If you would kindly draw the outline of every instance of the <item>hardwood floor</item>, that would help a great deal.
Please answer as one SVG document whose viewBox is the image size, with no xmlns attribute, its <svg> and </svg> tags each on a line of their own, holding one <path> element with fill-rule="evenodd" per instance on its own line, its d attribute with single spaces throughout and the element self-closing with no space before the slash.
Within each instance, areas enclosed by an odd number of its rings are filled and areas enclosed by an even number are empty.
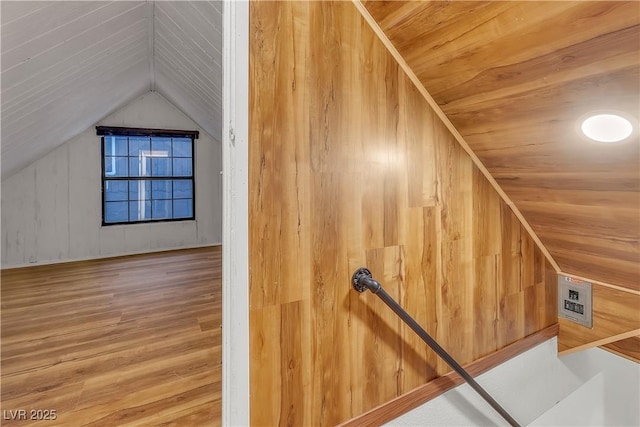
<svg viewBox="0 0 640 427">
<path fill-rule="evenodd" d="M 213 426 L 221 424 L 221 247 L 210 247 L 2 271 L 1 390 L 2 426 L 44 425 L 85 426 L 123 426 L 146 425 Z M 31 418 L 51 418 L 55 410 L 55 420 L 39 420 Z"/>
</svg>

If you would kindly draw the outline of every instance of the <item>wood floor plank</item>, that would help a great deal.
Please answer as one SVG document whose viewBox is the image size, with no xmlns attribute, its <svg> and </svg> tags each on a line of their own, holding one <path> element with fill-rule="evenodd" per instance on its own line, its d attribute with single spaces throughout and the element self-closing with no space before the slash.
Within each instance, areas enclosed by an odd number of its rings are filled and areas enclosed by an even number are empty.
<svg viewBox="0 0 640 427">
<path fill-rule="evenodd" d="M 60 425 L 69 426 L 148 426 L 153 425 L 216 426 L 221 424 L 221 247 L 202 248 L 8 270 L 1 271 L 2 308 L 1 351 L 1 407 L 4 414 L 21 409 L 35 409 L 56 410 L 56 420 L 3 419 L 2 426 Z"/>
</svg>

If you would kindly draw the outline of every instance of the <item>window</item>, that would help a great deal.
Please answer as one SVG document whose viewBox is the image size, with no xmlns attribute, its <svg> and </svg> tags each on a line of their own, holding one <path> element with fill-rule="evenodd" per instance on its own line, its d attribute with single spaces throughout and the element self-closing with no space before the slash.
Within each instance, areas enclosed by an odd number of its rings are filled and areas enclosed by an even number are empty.
<svg viewBox="0 0 640 427">
<path fill-rule="evenodd" d="M 198 136 L 198 131 L 189 131 L 109 127 L 97 126 L 97 134 L 102 136 L 102 224 L 107 225 L 163 221 L 193 220 L 195 211 L 194 176 L 194 141 Z"/>
</svg>

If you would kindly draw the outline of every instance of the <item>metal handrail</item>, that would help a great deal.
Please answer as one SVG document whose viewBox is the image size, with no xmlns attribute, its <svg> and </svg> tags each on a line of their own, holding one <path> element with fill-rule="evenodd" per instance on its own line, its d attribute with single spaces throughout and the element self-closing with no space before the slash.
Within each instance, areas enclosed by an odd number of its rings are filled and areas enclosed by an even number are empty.
<svg viewBox="0 0 640 427">
<path fill-rule="evenodd" d="M 355 290 L 362 293 L 368 289 L 377 296 L 393 311 L 418 335 L 456 372 L 493 408 L 513 427 L 520 427 L 517 421 L 488 394 L 458 362 L 441 347 L 410 315 L 385 291 L 380 283 L 373 278 L 371 272 L 365 268 L 360 268 L 354 272 L 352 279 L 352 285 Z"/>
</svg>

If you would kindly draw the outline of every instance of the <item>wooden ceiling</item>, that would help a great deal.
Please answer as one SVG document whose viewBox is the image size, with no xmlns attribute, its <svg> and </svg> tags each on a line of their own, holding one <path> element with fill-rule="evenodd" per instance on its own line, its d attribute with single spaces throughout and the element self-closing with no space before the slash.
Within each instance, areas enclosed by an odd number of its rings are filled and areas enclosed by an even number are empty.
<svg viewBox="0 0 640 427">
<path fill-rule="evenodd" d="M 367 2 L 363 4 L 410 68 L 533 229 L 562 271 L 636 291 L 640 291 L 640 197 L 638 122 L 640 103 L 640 2 L 439 2 Z M 635 132 L 626 144 L 606 146 L 585 141 L 576 131 L 579 117 L 597 110 L 617 110 L 635 119 Z"/>
</svg>

